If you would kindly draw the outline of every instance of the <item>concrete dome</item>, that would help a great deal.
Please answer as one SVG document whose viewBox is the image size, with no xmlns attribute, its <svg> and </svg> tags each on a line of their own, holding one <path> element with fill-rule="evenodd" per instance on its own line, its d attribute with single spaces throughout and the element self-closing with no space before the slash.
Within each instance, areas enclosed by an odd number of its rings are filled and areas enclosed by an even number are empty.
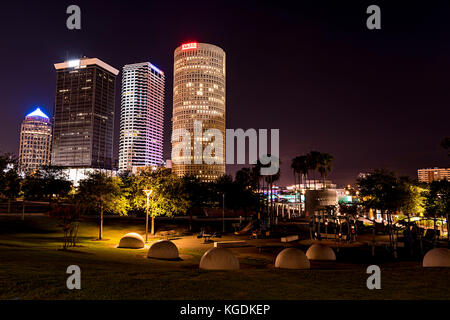
<svg viewBox="0 0 450 320">
<path fill-rule="evenodd" d="M 177 246 L 172 242 L 168 240 L 161 240 L 152 244 L 148 252 L 147 258 L 151 258 L 162 259 L 170 260 L 177 259 L 179 258 L 179 254 Z"/>
<path fill-rule="evenodd" d="M 426 253 L 423 259 L 423 267 L 450 267 L 450 250 L 445 248 L 436 248 L 431 250 Z"/>
<path fill-rule="evenodd" d="M 306 253 L 307 258 L 310 260 L 323 260 L 334 261 L 336 260 L 336 256 L 333 250 L 329 247 L 325 245 L 321 244 L 312 244 L 308 249 Z"/>
<path fill-rule="evenodd" d="M 275 263 L 275 268 L 292 269 L 310 269 L 310 263 L 307 257 L 304 252 L 298 249 L 294 248 L 286 248 L 279 253 L 276 258 Z"/>
<path fill-rule="evenodd" d="M 202 257 L 200 261 L 200 266 L 199 264 L 200 269 L 213 270 L 236 270 L 240 268 L 239 261 L 231 251 L 225 248 L 213 247 L 205 253 Z"/>
<path fill-rule="evenodd" d="M 142 236 L 136 233 L 128 233 L 123 236 L 120 240 L 118 248 L 136 248 L 134 249 L 143 248 L 145 245 L 144 240 Z"/>
</svg>

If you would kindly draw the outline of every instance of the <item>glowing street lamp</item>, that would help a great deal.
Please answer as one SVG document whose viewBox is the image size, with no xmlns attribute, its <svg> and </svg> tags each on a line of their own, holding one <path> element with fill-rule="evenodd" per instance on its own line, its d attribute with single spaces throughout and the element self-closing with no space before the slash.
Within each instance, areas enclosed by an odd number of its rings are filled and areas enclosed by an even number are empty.
<svg viewBox="0 0 450 320">
<path fill-rule="evenodd" d="M 143 191 L 146 195 L 147 196 L 146 205 L 146 226 L 145 243 L 149 242 L 148 241 L 148 225 L 149 207 L 149 198 L 152 192 L 152 190 L 150 189 L 144 189 Z"/>
</svg>

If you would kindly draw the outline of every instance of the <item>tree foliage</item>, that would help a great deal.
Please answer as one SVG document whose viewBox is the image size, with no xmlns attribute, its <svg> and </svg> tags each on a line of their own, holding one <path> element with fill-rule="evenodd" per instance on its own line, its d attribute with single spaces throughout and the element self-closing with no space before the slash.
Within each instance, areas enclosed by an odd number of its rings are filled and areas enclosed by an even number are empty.
<svg viewBox="0 0 450 320">
<path fill-rule="evenodd" d="M 113 177 L 99 171 L 96 171 L 89 174 L 87 178 L 80 181 L 75 198 L 77 205 L 85 211 L 97 211 L 102 209 L 106 212 L 111 213 L 117 213 L 123 215 L 127 214 L 129 207 L 125 192 L 122 189 L 122 183 L 121 179 L 117 177 Z"/>
<path fill-rule="evenodd" d="M 165 216 L 172 217 L 172 216 L 186 213 L 189 206 L 189 197 L 182 183 L 183 180 L 175 176 L 170 169 L 164 168 L 159 168 L 155 170 L 150 169 L 144 170 L 137 175 L 133 175 L 128 178 L 129 193 L 128 197 L 131 209 L 139 211 L 144 211 L 146 207 L 146 196 L 143 189 L 151 189 L 152 191 L 150 198 L 149 206 L 151 210 L 151 216 Z"/>
<path fill-rule="evenodd" d="M 21 179 L 17 173 L 17 161 L 15 157 L 10 154 L 6 153 L 0 155 L 0 196 L 5 198 L 10 199 L 14 198 L 18 196 L 20 191 L 20 183 Z"/>
<path fill-rule="evenodd" d="M 361 204 L 368 209 L 378 209 L 384 212 L 391 214 L 397 211 L 401 211 L 406 214 L 423 212 L 423 206 L 424 200 L 423 193 L 424 189 L 415 182 L 405 177 L 398 178 L 394 173 L 382 169 L 378 169 L 373 172 L 357 180 L 359 188 Z"/>
<path fill-rule="evenodd" d="M 429 184 L 429 190 L 424 192 L 425 202 L 425 213 L 429 216 L 433 217 L 442 216 L 448 216 L 450 212 L 450 182 L 447 180 L 441 180 L 437 181 L 434 181 Z"/>
<path fill-rule="evenodd" d="M 67 176 L 61 167 L 49 166 L 44 166 L 42 169 L 34 171 L 26 176 L 21 185 L 21 189 L 26 199 L 50 200 L 55 199 L 62 199 L 67 197 L 72 188 L 72 183 L 67 180 Z"/>
</svg>

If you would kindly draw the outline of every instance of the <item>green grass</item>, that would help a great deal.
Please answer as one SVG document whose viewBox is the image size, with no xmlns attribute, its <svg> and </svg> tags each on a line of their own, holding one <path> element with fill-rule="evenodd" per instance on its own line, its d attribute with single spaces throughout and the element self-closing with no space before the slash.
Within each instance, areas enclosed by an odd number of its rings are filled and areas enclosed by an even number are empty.
<svg viewBox="0 0 450 320">
<path fill-rule="evenodd" d="M 95 223 L 84 222 L 80 227 L 80 246 L 67 251 L 61 251 L 61 232 L 55 226 L 56 222 L 45 217 L 27 217 L 23 223 L 19 217 L 0 217 L 0 299 L 7 299 L 235 299 L 239 300 L 250 299 L 450 299 L 450 268 L 425 269 L 417 262 L 380 262 L 382 290 L 368 290 L 366 286 L 366 263 L 350 262 L 340 262 L 330 265 L 325 264 L 313 265 L 311 270 L 279 270 L 273 268 L 274 255 L 266 254 L 259 255 L 256 249 L 234 249 L 240 259 L 241 271 L 205 271 L 197 269 L 201 256 L 212 245 L 204 245 L 191 239 L 185 249 L 182 244 L 186 237 L 176 241 L 183 261 L 161 261 L 146 258 L 147 249 L 119 249 L 115 247 L 123 234 L 129 232 L 143 232 L 142 226 L 123 220 L 118 220 L 105 224 L 104 234 L 108 241 L 91 241 L 99 234 Z M 66 268 L 72 264 L 80 265 L 82 275 L 82 290 L 68 290 L 66 286 Z"/>
</svg>

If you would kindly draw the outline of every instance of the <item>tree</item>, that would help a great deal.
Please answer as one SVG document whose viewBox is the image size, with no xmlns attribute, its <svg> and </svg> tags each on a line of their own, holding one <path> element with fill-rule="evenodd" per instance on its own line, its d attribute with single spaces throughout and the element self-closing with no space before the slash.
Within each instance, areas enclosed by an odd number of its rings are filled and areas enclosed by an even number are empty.
<svg viewBox="0 0 450 320">
<path fill-rule="evenodd" d="M 49 213 L 49 218 L 56 218 L 58 221 L 58 226 L 62 228 L 64 234 L 63 241 L 63 250 L 65 250 L 69 247 L 76 246 L 80 216 L 79 208 L 71 205 L 65 205 L 61 206 L 58 204 L 54 204 L 56 205 L 52 205 L 52 208 Z"/>
<path fill-rule="evenodd" d="M 255 181 L 256 185 L 256 190 L 258 197 L 258 202 L 257 211 L 260 212 L 261 208 L 261 206 L 264 206 L 264 198 L 263 194 L 264 190 L 264 182 L 263 177 L 261 174 L 261 169 L 263 166 L 259 159 L 252 167 L 251 170 L 252 179 Z M 261 187 L 261 180 L 263 184 Z"/>
<path fill-rule="evenodd" d="M 425 201 L 424 192 L 426 192 L 426 188 L 422 187 L 417 181 L 413 181 L 408 177 L 400 177 L 399 182 L 399 189 L 398 193 L 400 210 L 407 216 L 409 221 L 410 216 L 424 212 L 425 208 Z"/>
<path fill-rule="evenodd" d="M 321 153 L 318 157 L 318 161 L 317 168 L 318 170 L 321 175 L 323 182 L 323 189 L 326 189 L 325 182 L 327 175 L 331 172 L 333 160 L 333 156 L 331 154 L 325 153 Z"/>
<path fill-rule="evenodd" d="M 268 175 L 264 176 L 263 180 L 267 183 L 268 189 L 268 196 L 270 196 L 268 203 L 268 213 L 270 217 L 272 216 L 273 208 L 273 191 L 274 183 L 280 179 L 280 170 L 278 170 L 277 173 L 276 173 L 272 175 Z M 271 157 L 270 153 L 269 155 L 268 153 L 268 157 Z M 279 164 L 281 164 L 281 161 L 279 161 Z"/>
<path fill-rule="evenodd" d="M 358 179 L 357 182 L 359 188 L 361 204 L 367 209 L 379 209 L 382 213 L 387 215 L 390 245 L 393 250 L 395 256 L 396 254 L 394 247 L 394 242 L 392 222 L 392 214 L 401 208 L 401 204 L 399 194 L 399 183 L 394 173 L 382 169 L 378 169 L 373 172 L 365 176 Z"/>
<path fill-rule="evenodd" d="M 304 187 L 305 186 L 306 187 L 307 174 L 309 169 L 308 166 L 308 160 L 307 156 L 303 155 L 302 156 L 298 156 L 292 159 L 291 164 L 291 168 L 293 169 L 294 177 L 294 185 L 296 185 L 295 180 L 297 180 L 299 185 L 301 185 L 303 180 Z"/>
<path fill-rule="evenodd" d="M 317 151 L 310 151 L 307 155 L 307 161 L 309 170 L 312 170 L 314 175 L 314 189 L 318 189 L 316 187 L 316 176 L 315 174 L 318 169 L 321 158 L 321 153 Z"/>
<path fill-rule="evenodd" d="M 450 241 L 449 228 L 450 200 L 450 182 L 447 180 L 432 181 L 429 186 L 429 190 L 424 193 L 425 199 L 425 213 L 429 216 L 433 217 L 435 222 L 438 216 L 446 216 L 447 226 L 447 236 Z"/>
<path fill-rule="evenodd" d="M 235 177 L 235 182 L 242 186 L 246 189 L 249 189 L 254 191 L 257 190 L 258 182 L 258 177 L 256 177 L 252 171 L 252 169 L 247 167 L 244 167 L 236 172 Z"/>
<path fill-rule="evenodd" d="M 149 205 L 152 219 L 151 233 L 155 234 L 155 216 L 164 216 L 173 217 L 174 215 L 185 214 L 190 206 L 188 195 L 183 185 L 182 180 L 172 173 L 171 169 L 163 168 L 159 168 L 155 170 L 149 169 L 143 170 L 137 175 L 132 177 L 132 181 L 130 191 L 128 197 L 131 208 L 138 211 L 144 211 L 146 207 L 146 196 L 142 190 L 151 188 L 152 192 Z"/>
<path fill-rule="evenodd" d="M 306 189 L 306 184 L 308 177 L 309 166 L 310 166 L 309 162 L 309 158 L 307 155 L 303 155 L 298 157 L 298 171 L 301 177 L 302 175 L 303 177 L 303 183 Z"/>
<path fill-rule="evenodd" d="M 112 177 L 99 171 L 95 171 L 91 173 L 90 172 L 87 178 L 80 181 L 75 198 L 75 200 L 79 207 L 86 211 L 87 210 L 100 210 L 99 233 L 99 240 L 101 240 L 103 236 L 103 218 L 104 212 L 113 213 L 117 213 L 123 215 L 127 214 L 129 207 L 127 198 L 122 189 L 122 182 L 120 178 L 116 177 Z"/>
<path fill-rule="evenodd" d="M 20 191 L 20 184 L 21 180 L 17 172 L 17 161 L 15 157 L 9 154 L 0 154 L 0 196 L 8 199 L 8 214 L 10 211 L 10 205 L 11 199 L 15 198 L 19 195 Z"/>
<path fill-rule="evenodd" d="M 30 199 L 46 200 L 50 201 L 54 199 L 59 200 L 67 197 L 72 188 L 72 183 L 68 180 L 66 175 L 61 167 L 51 166 L 45 166 L 40 169 L 28 174 L 22 182 L 21 188 L 25 198 Z"/>
</svg>

